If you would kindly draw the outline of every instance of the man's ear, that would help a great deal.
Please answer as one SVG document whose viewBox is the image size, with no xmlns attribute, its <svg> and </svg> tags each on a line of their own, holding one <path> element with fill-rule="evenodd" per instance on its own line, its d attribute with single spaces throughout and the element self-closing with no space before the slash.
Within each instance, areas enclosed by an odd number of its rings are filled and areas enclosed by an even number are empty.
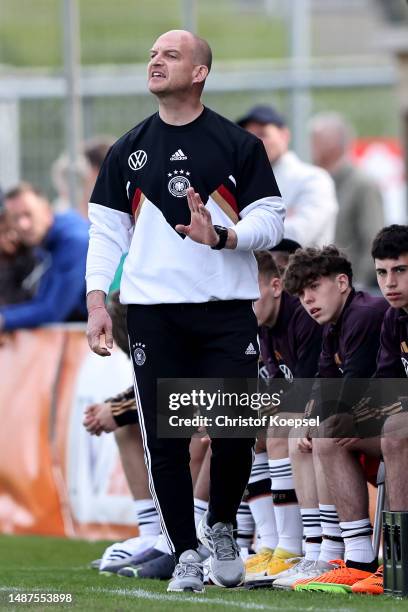
<svg viewBox="0 0 408 612">
<path fill-rule="evenodd" d="M 209 71 L 207 66 L 203 65 L 199 65 L 194 67 L 193 72 L 193 83 L 200 83 L 204 82 L 208 75 Z"/>
<path fill-rule="evenodd" d="M 336 282 L 341 293 L 344 293 L 348 289 L 350 288 L 350 284 L 349 279 L 347 275 L 343 273 L 342 273 L 336 276 Z"/>
<path fill-rule="evenodd" d="M 272 277 L 271 282 L 270 280 L 270 285 L 273 291 L 273 294 L 274 298 L 278 298 L 281 296 L 283 288 L 282 281 L 282 279 L 278 277 Z"/>
<path fill-rule="evenodd" d="M 282 133 L 284 134 L 285 141 L 287 146 L 289 147 L 291 139 L 291 133 L 290 129 L 286 126 L 280 129 L 282 129 Z"/>
</svg>

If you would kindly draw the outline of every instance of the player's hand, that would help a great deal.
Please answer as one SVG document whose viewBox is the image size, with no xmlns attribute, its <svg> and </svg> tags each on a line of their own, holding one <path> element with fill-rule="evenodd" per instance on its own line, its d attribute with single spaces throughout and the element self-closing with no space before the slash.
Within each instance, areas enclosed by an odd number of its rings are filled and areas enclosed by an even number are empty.
<svg viewBox="0 0 408 612">
<path fill-rule="evenodd" d="M 360 438 L 355 438 L 357 437 L 351 438 L 347 438 L 343 437 L 345 438 L 335 438 L 334 440 L 337 445 L 343 448 L 351 449 L 362 439 Z"/>
<path fill-rule="evenodd" d="M 115 430 L 118 426 L 112 415 L 110 403 L 93 404 L 85 410 L 85 415 L 83 423 L 84 426 L 90 434 L 99 436 L 102 432 L 109 433 Z"/>
<path fill-rule="evenodd" d="M 298 438 L 297 443 L 298 448 L 300 452 L 307 453 L 312 451 L 312 441 L 311 439 L 307 437 L 302 437 L 304 438 Z"/>
<path fill-rule="evenodd" d="M 191 221 L 189 226 L 179 224 L 175 226 L 176 231 L 184 234 L 197 243 L 204 244 L 211 246 L 215 246 L 219 240 L 219 236 L 215 231 L 212 222 L 211 214 L 205 206 L 201 199 L 200 195 L 194 191 L 194 189 L 190 187 L 187 191 L 187 200 L 189 208 L 191 212 Z"/>
<path fill-rule="evenodd" d="M 105 307 L 99 306 L 90 310 L 88 315 L 87 334 L 88 343 L 92 351 L 101 356 L 110 356 L 111 352 L 108 350 L 113 348 L 112 321 Z M 101 338 L 104 334 L 106 347 L 101 344 Z"/>
</svg>

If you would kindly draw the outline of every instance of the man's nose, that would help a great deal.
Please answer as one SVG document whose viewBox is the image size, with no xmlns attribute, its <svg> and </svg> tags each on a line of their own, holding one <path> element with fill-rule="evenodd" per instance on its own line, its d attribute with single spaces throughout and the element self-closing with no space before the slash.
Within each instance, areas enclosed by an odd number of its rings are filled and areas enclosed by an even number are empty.
<svg viewBox="0 0 408 612">
<path fill-rule="evenodd" d="M 31 223 L 29 219 L 25 217 L 21 217 L 17 222 L 17 226 L 19 230 L 24 231 L 28 230 L 30 227 Z"/>
<path fill-rule="evenodd" d="M 387 275 L 386 280 L 386 285 L 387 287 L 391 287 L 396 285 L 396 278 L 394 274 L 391 273 Z"/>
</svg>

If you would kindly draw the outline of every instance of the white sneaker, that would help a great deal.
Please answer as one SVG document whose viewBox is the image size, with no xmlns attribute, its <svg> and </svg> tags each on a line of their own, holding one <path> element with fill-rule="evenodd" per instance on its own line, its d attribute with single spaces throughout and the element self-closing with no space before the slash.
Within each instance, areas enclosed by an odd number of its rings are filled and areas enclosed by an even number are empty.
<svg viewBox="0 0 408 612">
<path fill-rule="evenodd" d="M 298 563 L 287 570 L 280 573 L 278 577 L 273 582 L 273 588 L 290 589 L 297 580 L 312 578 L 319 576 L 323 573 L 333 568 L 332 564 L 321 561 L 314 561 L 303 558 Z"/>
<path fill-rule="evenodd" d="M 197 535 L 202 544 L 210 551 L 211 555 L 209 559 L 209 579 L 218 586 L 225 587 L 233 587 L 238 586 L 244 581 L 245 575 L 245 567 L 240 555 L 240 550 L 234 538 L 232 524 L 218 522 L 211 527 L 207 523 L 207 513 L 205 513 L 197 527 Z"/>
<path fill-rule="evenodd" d="M 205 589 L 203 579 L 204 581 L 203 562 L 198 552 L 194 550 L 187 550 L 181 554 L 179 561 L 175 568 L 172 579 L 167 588 L 167 592 L 191 592 L 202 593 Z"/>
<path fill-rule="evenodd" d="M 102 557 L 99 568 L 100 571 L 115 571 L 120 568 L 132 563 L 132 559 L 147 550 L 153 547 L 157 540 L 157 535 L 151 535 L 153 536 L 148 536 L 132 538 L 125 541 L 112 544 L 106 549 Z"/>
</svg>

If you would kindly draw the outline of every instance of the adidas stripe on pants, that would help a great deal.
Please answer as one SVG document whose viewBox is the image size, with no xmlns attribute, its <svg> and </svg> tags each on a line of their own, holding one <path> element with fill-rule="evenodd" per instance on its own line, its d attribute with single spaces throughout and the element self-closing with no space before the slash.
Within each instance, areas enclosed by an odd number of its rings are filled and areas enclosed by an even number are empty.
<svg viewBox="0 0 408 612">
<path fill-rule="evenodd" d="M 189 438 L 157 438 L 156 385 L 157 378 L 256 378 L 258 371 L 257 321 L 250 301 L 232 300 L 193 304 L 128 305 L 128 330 L 135 380 L 135 389 L 140 412 L 139 416 L 151 493 L 160 517 L 163 531 L 167 538 L 171 550 L 179 557 L 183 551 L 197 548 L 192 484 L 189 463 Z M 251 472 L 254 439 L 212 438 L 212 449 L 209 511 L 215 521 L 236 523 L 236 514 Z M 246 351 L 251 343 L 251 351 Z"/>
</svg>

